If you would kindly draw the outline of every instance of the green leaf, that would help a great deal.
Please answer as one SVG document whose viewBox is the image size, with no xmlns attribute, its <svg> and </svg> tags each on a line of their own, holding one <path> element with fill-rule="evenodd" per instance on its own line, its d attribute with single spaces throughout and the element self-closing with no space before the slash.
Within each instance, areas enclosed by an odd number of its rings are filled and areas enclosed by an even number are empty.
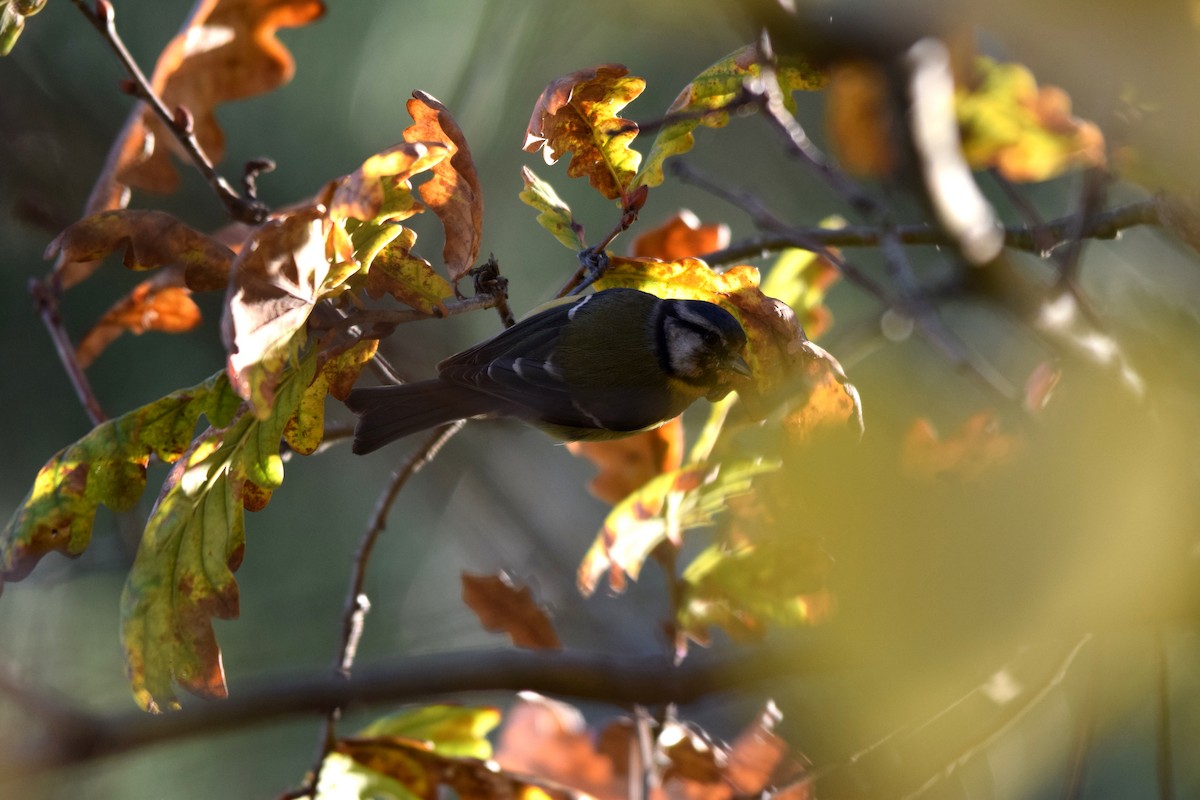
<svg viewBox="0 0 1200 800">
<path fill-rule="evenodd" d="M 39 471 L 32 488 L 0 535 L 1 578 L 16 581 L 27 575 L 46 553 L 55 550 L 74 558 L 83 552 L 90 541 L 96 507 L 102 503 L 119 512 L 132 508 L 145 489 L 145 472 L 151 453 L 169 464 L 179 459 L 187 449 L 202 413 L 214 424 L 227 424 L 240 399 L 233 393 L 223 372 L 200 384 L 177 392 L 95 427 L 88 435 L 54 455 Z"/>
<path fill-rule="evenodd" d="M 238 615 L 238 587 L 232 575 L 241 562 L 244 545 L 244 505 L 259 507 L 284 478 L 279 449 L 282 432 L 315 374 L 316 355 L 311 354 L 281 379 L 272 412 L 262 420 L 245 409 L 224 429 L 211 429 L 196 440 L 170 473 L 150 517 L 122 595 L 121 630 L 131 688 L 139 707 L 155 712 L 180 707 L 172 689 L 175 683 L 200 696 L 223 697 L 227 691 L 211 618 L 231 619 Z"/>
<path fill-rule="evenodd" d="M 573 251 L 582 250 L 585 246 L 584 227 L 576 221 L 570 208 L 557 194 L 551 185 L 540 178 L 527 167 L 522 167 L 522 178 L 525 188 L 518 194 L 521 200 L 539 212 L 537 219 L 538 224 L 547 230 L 562 244 Z"/>
<path fill-rule="evenodd" d="M 454 289 L 447 280 L 437 273 L 429 262 L 411 252 L 416 240 L 416 232 L 393 225 L 400 233 L 370 256 L 370 261 L 364 261 L 364 270 L 368 269 L 365 286 L 367 293 L 375 299 L 386 294 L 418 311 L 428 314 L 445 313 L 444 301 L 454 295 Z"/>
<path fill-rule="evenodd" d="M 347 754 L 332 751 L 324 758 L 315 800 L 421 800 L 420 796 L 412 792 L 402 783 L 394 778 L 360 764 Z"/>
<path fill-rule="evenodd" d="M 499 710 L 493 707 L 473 707 L 446 705 L 429 705 L 405 710 L 377 720 L 366 727 L 358 734 L 360 738 L 399 737 L 428 743 L 433 752 L 445 756 L 484 759 L 492 758 L 492 750 L 487 734 L 499 724 L 501 717 Z"/>
<path fill-rule="evenodd" d="M 637 581 L 642 564 L 656 546 L 667 540 L 677 541 L 683 531 L 712 524 L 716 515 L 724 510 L 729 498 L 749 492 L 754 475 L 778 470 L 780 464 L 773 461 L 748 461 L 714 465 L 695 464 L 658 476 L 617 504 L 608 515 L 602 528 L 580 565 L 577 575 L 577 584 L 583 595 L 591 595 L 606 572 L 613 591 L 622 591 L 626 577 Z"/>
<path fill-rule="evenodd" d="M 724 109 L 739 96 L 745 81 L 761 73 L 755 46 L 746 46 L 732 53 L 704 70 L 684 89 L 668 109 L 667 116 L 697 114 L 664 126 L 654 140 L 646 160 L 631 187 L 660 185 L 664 180 L 663 165 L 667 158 L 689 152 L 694 145 L 693 131 L 700 125 L 718 129 L 728 124 L 729 116 Z M 828 77 L 826 73 L 813 67 L 797 56 L 786 55 L 780 57 L 776 72 L 778 82 L 791 111 L 795 109 L 790 95 L 796 90 L 817 90 L 824 86 Z"/>
<path fill-rule="evenodd" d="M 345 398 L 362 368 L 373 356 L 378 347 L 378 340 L 370 339 L 361 341 L 326 361 L 314 380 L 303 392 L 294 415 L 288 422 L 283 433 L 284 440 L 292 450 L 302 455 L 312 454 L 318 449 L 324 437 L 325 399 L 330 393 L 341 400 Z"/>
</svg>

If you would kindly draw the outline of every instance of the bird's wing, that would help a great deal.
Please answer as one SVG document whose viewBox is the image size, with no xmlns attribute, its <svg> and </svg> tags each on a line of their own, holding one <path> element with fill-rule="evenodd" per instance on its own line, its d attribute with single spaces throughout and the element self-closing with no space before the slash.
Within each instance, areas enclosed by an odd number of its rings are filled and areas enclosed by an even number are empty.
<svg viewBox="0 0 1200 800">
<path fill-rule="evenodd" d="M 537 313 L 486 341 L 447 359 L 437 366 L 441 377 L 455 383 L 468 385 L 530 411 L 532 416 L 584 421 L 586 417 L 576 408 L 560 370 L 553 358 L 575 302 L 550 307 Z"/>
</svg>

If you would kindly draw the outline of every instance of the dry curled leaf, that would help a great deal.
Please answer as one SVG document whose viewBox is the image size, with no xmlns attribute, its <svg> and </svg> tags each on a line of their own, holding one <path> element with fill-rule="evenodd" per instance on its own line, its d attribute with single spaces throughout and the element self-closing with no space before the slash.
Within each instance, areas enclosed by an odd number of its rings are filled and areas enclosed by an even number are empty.
<svg viewBox="0 0 1200 800">
<path fill-rule="evenodd" d="M 448 267 L 451 280 L 457 283 L 473 265 L 478 252 L 482 235 L 483 198 L 476 169 L 463 132 L 445 107 L 430 95 L 417 90 L 407 104 L 407 108 L 415 123 L 403 132 L 404 139 L 411 143 L 423 141 L 441 142 L 449 147 L 448 156 L 432 167 L 433 178 L 420 186 L 419 193 L 425 203 L 440 219 L 445 231 L 444 261 Z"/>
<path fill-rule="evenodd" d="M 191 298 L 189 290 L 182 286 L 164 285 L 154 279 L 141 282 L 125 297 L 112 306 L 83 338 L 75 351 L 80 367 L 88 368 L 109 344 L 126 331 L 139 334 L 150 330 L 171 333 L 179 333 L 193 329 L 201 320 L 200 310 Z"/>
<path fill-rule="evenodd" d="M 561 643 L 547 613 L 537 602 L 528 586 L 516 586 L 508 575 L 502 573 L 495 575 L 477 575 L 465 572 L 461 574 L 463 600 L 475 613 L 486 631 L 508 634 L 515 646 L 536 649 L 560 649 Z"/>
<path fill-rule="evenodd" d="M 641 155 L 629 146 L 637 134 L 637 123 L 616 116 L 628 103 L 640 95 L 646 85 L 643 79 L 629 75 L 626 67 L 616 64 L 606 64 L 565 75 L 550 83 L 536 102 L 527 130 L 523 148 L 528 152 L 543 150 L 547 163 L 555 163 L 564 153 L 574 153 L 567 171 L 571 177 L 588 177 L 592 186 L 608 199 L 624 198 L 629 191 L 641 160 Z"/>
<path fill-rule="evenodd" d="M 88 216 L 67 227 L 47 246 L 45 257 L 72 263 L 96 263 L 110 253 L 123 250 L 123 264 L 131 270 L 148 270 L 176 263 L 184 268 L 184 285 L 195 292 L 212 291 L 225 288 L 234 254 L 229 248 L 165 212 L 150 210 L 113 210 Z"/>
</svg>

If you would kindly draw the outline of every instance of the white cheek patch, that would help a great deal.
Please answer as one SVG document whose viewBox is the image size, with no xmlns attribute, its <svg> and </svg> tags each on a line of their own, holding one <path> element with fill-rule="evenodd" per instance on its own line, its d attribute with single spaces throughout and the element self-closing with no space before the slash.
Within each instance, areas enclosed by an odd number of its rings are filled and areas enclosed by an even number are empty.
<svg viewBox="0 0 1200 800">
<path fill-rule="evenodd" d="M 701 336 L 692 328 L 677 324 L 668 319 L 666 323 L 666 350 L 668 365 L 673 374 L 686 377 L 698 376 L 701 371 L 702 356 L 706 348 Z"/>
</svg>

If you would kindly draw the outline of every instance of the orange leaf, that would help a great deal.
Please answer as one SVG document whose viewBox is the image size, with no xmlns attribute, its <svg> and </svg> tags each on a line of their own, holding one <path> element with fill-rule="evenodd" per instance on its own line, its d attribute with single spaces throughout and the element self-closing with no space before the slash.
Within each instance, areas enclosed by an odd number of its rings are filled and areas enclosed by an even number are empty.
<svg viewBox="0 0 1200 800">
<path fill-rule="evenodd" d="M 139 284 L 132 292 L 109 309 L 77 346 L 76 356 L 80 366 L 87 368 L 108 345 L 125 331 L 140 334 L 150 330 L 175 333 L 191 330 L 200 322 L 201 315 L 187 288 L 180 286 L 164 285 L 152 279 Z"/>
<path fill-rule="evenodd" d="M 568 74 L 550 83 L 536 102 L 527 130 L 524 148 L 529 153 L 543 148 L 547 163 L 554 163 L 566 152 L 575 153 L 567 169 L 571 177 L 587 176 L 592 186 L 608 199 L 624 198 L 637 172 L 641 155 L 629 147 L 637 133 L 637 124 L 616 116 L 628 103 L 640 95 L 645 86 L 644 79 L 628 76 L 628 69 L 619 64 L 606 64 Z"/>
<path fill-rule="evenodd" d="M 329 217 L 334 220 L 356 219 L 361 221 L 379 223 L 399 221 L 424 210 L 412 195 L 410 178 L 432 168 L 448 156 L 448 146 L 439 142 L 406 142 L 392 147 L 367 159 L 359 169 L 337 181 L 329 204 Z"/>
<path fill-rule="evenodd" d="M 181 30 L 160 54 L 150 83 L 169 108 L 186 107 L 193 118 L 195 134 L 202 148 L 215 163 L 224 155 L 224 136 L 213 113 L 218 104 L 267 92 L 290 80 L 294 72 L 293 58 L 276 37 L 277 29 L 305 25 L 325 13 L 322 0 L 201 0 Z M 173 138 L 153 113 L 139 103 L 111 148 L 102 174 L 93 189 L 84 216 L 128 205 L 130 187 L 164 193 L 175 191 L 180 178 L 170 160 Z M 68 288 L 87 278 L 97 268 L 97 263 L 72 261 L 64 254 L 55 265 L 62 285 Z"/>
<path fill-rule="evenodd" d="M 589 483 L 589 491 L 600 500 L 614 504 L 659 474 L 677 469 L 681 466 L 684 440 L 682 418 L 676 417 L 657 428 L 618 440 L 573 442 L 567 444 L 567 450 L 574 455 L 587 458 L 595 464 L 600 473 Z"/>
<path fill-rule="evenodd" d="M 953 476 L 969 481 L 978 479 L 989 470 L 1011 459 L 1020 447 L 1021 441 L 1018 437 L 1001 432 L 997 415 L 990 411 L 982 411 L 967 419 L 951 436 L 941 437 L 931 422 L 924 418 L 915 420 L 905 437 L 902 455 L 902 466 L 909 475 L 920 479 L 931 480 Z"/>
<path fill-rule="evenodd" d="M 806 400 L 791 406 L 784 416 L 782 425 L 793 443 L 809 442 L 817 433 L 825 431 L 863 433 L 861 402 L 857 390 L 847 379 L 839 363 L 828 352 L 811 342 L 804 342 L 794 363 L 808 391 Z"/>
<path fill-rule="evenodd" d="M 536 649 L 561 649 L 561 643 L 545 610 L 536 602 L 529 587 L 515 585 L 510 577 L 503 573 L 490 576 L 464 572 L 461 576 L 463 600 L 475 613 L 486 630 L 509 635 L 515 646 Z"/>
<path fill-rule="evenodd" d="M 433 178 L 420 186 L 419 193 L 426 204 L 440 219 L 446 232 L 443 258 L 449 269 L 451 279 L 456 282 L 472 267 L 479 250 L 482 233 L 483 200 L 476 169 L 463 132 L 445 107 L 430 95 L 417 90 L 407 104 L 407 108 L 415 123 L 404 131 L 403 136 L 407 142 L 430 141 L 444 142 L 449 148 L 449 157 L 433 166 Z"/>
<path fill-rule="evenodd" d="M 686 257 L 697 257 L 728 246 L 730 238 L 730 228 L 723 223 L 711 224 L 702 224 L 694 214 L 687 210 L 682 210 L 658 227 L 645 232 L 638 236 L 633 242 L 633 255 L 651 257 L 668 261 Z"/>
</svg>

